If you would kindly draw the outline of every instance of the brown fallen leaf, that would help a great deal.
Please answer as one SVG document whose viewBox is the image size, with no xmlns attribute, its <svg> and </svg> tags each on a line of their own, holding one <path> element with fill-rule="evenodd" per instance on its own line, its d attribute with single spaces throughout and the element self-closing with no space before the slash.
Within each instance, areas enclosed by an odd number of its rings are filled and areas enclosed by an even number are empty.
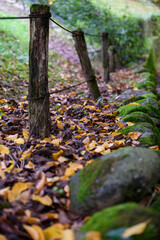
<svg viewBox="0 0 160 240">
<path fill-rule="evenodd" d="M 39 202 L 43 205 L 50 206 L 52 205 L 52 199 L 47 195 L 46 195 L 42 197 L 38 195 L 34 195 L 33 193 L 32 198 L 33 201 L 38 201 Z"/>
<path fill-rule="evenodd" d="M 15 183 L 11 190 L 8 192 L 8 200 L 10 203 L 16 200 L 17 200 L 17 199 L 21 192 L 25 191 L 26 190 L 31 186 L 34 184 L 30 182 L 23 183 L 25 182 L 17 182 L 19 183 Z"/>
<path fill-rule="evenodd" d="M 146 220 L 146 221 L 135 225 L 126 229 L 124 233 L 122 235 L 123 238 L 127 238 L 132 236 L 135 235 L 139 235 L 143 233 L 147 226 L 150 221 L 151 223 L 151 219 L 150 219 Z"/>
<path fill-rule="evenodd" d="M 140 137 L 142 133 L 140 132 L 132 132 L 128 133 L 128 135 L 132 140 L 136 140 Z"/>
</svg>

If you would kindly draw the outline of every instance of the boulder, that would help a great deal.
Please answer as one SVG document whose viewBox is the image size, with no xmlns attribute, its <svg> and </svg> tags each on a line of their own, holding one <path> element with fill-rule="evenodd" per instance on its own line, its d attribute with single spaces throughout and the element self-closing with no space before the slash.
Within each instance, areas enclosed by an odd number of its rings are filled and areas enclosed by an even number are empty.
<svg viewBox="0 0 160 240">
<path fill-rule="evenodd" d="M 102 240 L 114 240 L 112 239 L 118 240 L 122 239 L 135 240 L 159 240 L 160 232 L 160 216 L 153 210 L 146 207 L 141 206 L 135 203 L 127 203 L 125 204 L 119 204 L 119 205 L 103 209 L 103 210 L 94 214 L 81 228 L 76 234 L 76 240 L 83 240 L 88 239 L 87 236 L 90 233 L 94 234 L 94 232 L 99 232 Z M 144 229 L 141 234 L 136 234 L 138 230 L 131 234 L 131 236 L 123 239 L 123 235 L 127 229 L 141 223 L 145 225 Z"/>
<path fill-rule="evenodd" d="M 150 191 L 160 178 L 160 160 L 159 153 L 153 150 L 144 148 L 139 148 L 128 147 L 115 151 L 112 153 L 96 159 L 91 163 L 83 169 L 75 174 L 71 179 L 70 183 L 71 195 L 71 211 L 77 214 L 84 216 L 89 215 L 97 211 L 109 206 L 123 202 L 128 201 L 138 201 Z"/>
</svg>

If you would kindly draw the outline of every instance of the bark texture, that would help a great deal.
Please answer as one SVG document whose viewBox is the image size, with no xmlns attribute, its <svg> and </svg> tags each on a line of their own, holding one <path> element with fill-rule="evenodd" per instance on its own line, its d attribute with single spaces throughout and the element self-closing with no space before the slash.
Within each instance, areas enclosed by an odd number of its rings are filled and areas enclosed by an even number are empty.
<svg viewBox="0 0 160 240">
<path fill-rule="evenodd" d="M 100 96 L 100 92 L 98 87 L 96 79 L 91 63 L 88 55 L 87 46 L 85 40 L 83 31 L 79 29 L 80 30 L 73 31 L 72 35 L 75 42 L 75 47 L 78 54 L 83 72 L 86 79 L 89 90 L 91 95 L 93 99 L 93 100 L 97 100 Z"/>
<path fill-rule="evenodd" d="M 30 10 L 31 15 L 38 14 L 43 14 L 48 15 L 48 17 L 38 18 L 30 18 L 30 35 L 29 58 L 29 114 L 29 121 L 30 129 L 32 128 L 40 112 L 45 98 L 45 101 L 43 109 L 39 119 L 34 129 L 33 134 L 43 138 L 49 135 L 50 131 L 50 122 L 49 105 L 48 82 L 48 52 L 49 30 L 49 25 L 50 9 L 47 5 L 33 4 Z"/>
<path fill-rule="evenodd" d="M 107 84 L 110 80 L 109 69 L 109 55 L 108 51 L 109 45 L 108 33 L 104 32 L 102 34 L 102 58 L 104 73 L 104 80 Z"/>
</svg>

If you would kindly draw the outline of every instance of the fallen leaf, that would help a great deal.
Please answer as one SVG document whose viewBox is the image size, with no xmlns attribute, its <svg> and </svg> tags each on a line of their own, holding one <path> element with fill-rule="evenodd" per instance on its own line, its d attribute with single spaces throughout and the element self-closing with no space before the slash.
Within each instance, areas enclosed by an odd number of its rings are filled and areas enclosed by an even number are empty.
<svg viewBox="0 0 160 240">
<path fill-rule="evenodd" d="M 23 129 L 22 128 L 22 133 L 25 140 L 26 141 L 27 140 L 29 136 L 29 132 L 27 130 Z"/>
<path fill-rule="evenodd" d="M 86 238 L 84 239 L 89 240 L 101 240 L 102 238 L 101 237 L 101 233 L 96 231 L 89 231 L 88 233 L 87 231 Z"/>
<path fill-rule="evenodd" d="M 61 142 L 61 140 L 59 139 L 55 139 L 50 142 L 55 146 L 59 146 Z"/>
<path fill-rule="evenodd" d="M 100 146 L 99 146 L 94 150 L 96 153 L 100 153 L 104 151 L 105 151 L 105 147 L 102 145 Z"/>
<path fill-rule="evenodd" d="M 30 226 L 23 224 L 23 226 L 24 228 L 31 237 L 33 240 L 39 240 L 39 232 L 38 234 L 37 230 Z"/>
<path fill-rule="evenodd" d="M 132 102 L 127 105 L 140 105 L 140 104 L 136 102 Z"/>
<path fill-rule="evenodd" d="M 17 144 L 24 144 L 24 142 L 25 142 L 23 138 L 18 138 L 13 141 Z"/>
<path fill-rule="evenodd" d="M 0 240 L 6 240 L 8 239 L 4 236 L 0 234 Z"/>
<path fill-rule="evenodd" d="M 1 145 L 0 143 L 0 154 L 9 154 L 9 150 L 5 145 Z"/>
<path fill-rule="evenodd" d="M 75 240 L 75 236 L 73 230 L 69 229 L 65 229 L 64 231 L 63 229 L 62 236 L 62 240 Z"/>
<path fill-rule="evenodd" d="M 75 170 L 71 167 L 70 167 L 66 169 L 64 176 L 66 177 L 70 177 L 74 175 L 75 174 Z"/>
<path fill-rule="evenodd" d="M 45 229 L 44 232 L 45 238 L 46 240 L 57 239 L 62 239 L 63 230 L 59 228 L 54 225 L 52 226 L 51 226 Z"/>
<path fill-rule="evenodd" d="M 23 183 L 25 182 L 18 182 L 17 184 L 16 182 L 12 188 L 13 189 L 9 191 L 8 196 L 8 200 L 9 202 L 13 202 L 13 201 L 17 200 L 17 199 L 21 192 L 25 191 L 26 190 L 31 186 L 34 184 L 30 182 Z"/>
<path fill-rule="evenodd" d="M 61 150 L 57 152 L 52 154 L 53 159 L 58 160 L 58 158 L 62 155 L 63 151 L 64 150 Z"/>
<path fill-rule="evenodd" d="M 146 220 L 145 222 L 137 224 L 131 227 L 127 228 L 123 234 L 122 235 L 123 238 L 127 238 L 132 236 L 135 235 L 139 235 L 143 233 L 149 222 L 151 222 L 151 219 Z"/>
<path fill-rule="evenodd" d="M 12 135 L 8 135 L 6 138 L 6 140 L 9 140 L 14 141 L 16 138 L 17 140 L 18 134 L 19 133 Z"/>
<path fill-rule="evenodd" d="M 132 140 L 136 140 L 140 137 L 142 133 L 138 132 L 132 132 L 128 133 L 128 135 Z"/>
<path fill-rule="evenodd" d="M 44 172 L 41 173 L 41 178 L 39 182 L 37 183 L 36 188 L 36 194 L 39 194 L 41 190 L 42 190 L 44 186 L 46 181 L 46 177 Z"/>
<path fill-rule="evenodd" d="M 32 198 L 33 201 L 38 201 L 39 202 L 43 205 L 50 206 L 52 205 L 52 199 L 47 195 L 46 195 L 42 197 L 38 195 L 34 195 L 33 193 Z"/>
</svg>

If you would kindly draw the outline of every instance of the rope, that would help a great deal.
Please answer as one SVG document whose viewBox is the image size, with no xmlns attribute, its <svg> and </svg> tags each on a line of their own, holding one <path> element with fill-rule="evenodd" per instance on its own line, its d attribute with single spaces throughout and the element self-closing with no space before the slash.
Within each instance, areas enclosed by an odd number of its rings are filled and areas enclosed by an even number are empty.
<svg viewBox="0 0 160 240">
<path fill-rule="evenodd" d="M 50 18 L 51 21 L 64 30 L 72 34 L 72 31 L 69 30 L 58 23 L 54 20 Z"/>
<path fill-rule="evenodd" d="M 25 16 L 13 17 L 0 17 L 0 20 L 4 20 L 17 19 L 25 19 L 40 18 L 50 18 L 51 16 L 50 12 L 49 14 L 30 14 L 29 16 Z"/>
<path fill-rule="evenodd" d="M 58 23 L 54 20 L 50 18 L 51 16 L 50 12 L 49 14 L 32 14 L 28 16 L 11 17 L 0 17 L 0 20 L 8 20 L 21 19 L 25 19 L 40 18 L 49 18 L 51 21 L 64 30 L 72 34 L 72 31 L 64 27 Z M 96 37 L 101 37 L 101 35 L 97 35 L 91 34 L 84 32 L 85 35 Z"/>
<path fill-rule="evenodd" d="M 68 90 L 69 89 L 73 88 L 86 82 L 87 81 L 83 81 L 79 83 L 71 86 L 69 87 L 68 87 L 58 90 L 53 91 L 48 93 L 44 96 L 37 97 L 33 98 L 27 97 L 27 100 L 37 100 L 42 99 L 47 96 L 57 93 Z"/>
</svg>

